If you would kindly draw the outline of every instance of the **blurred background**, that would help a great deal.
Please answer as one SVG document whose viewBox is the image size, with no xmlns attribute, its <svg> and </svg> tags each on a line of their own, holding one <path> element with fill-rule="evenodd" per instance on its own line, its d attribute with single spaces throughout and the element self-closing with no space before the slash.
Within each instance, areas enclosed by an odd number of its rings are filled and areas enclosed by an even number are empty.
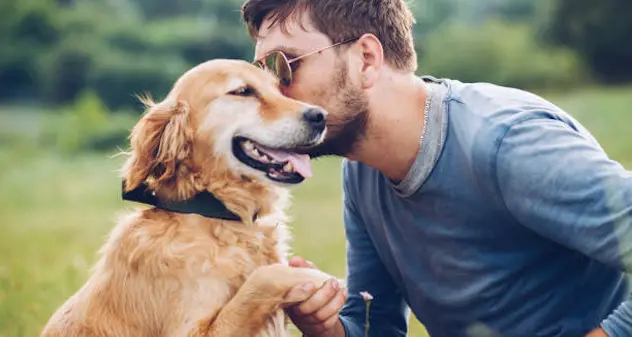
<svg viewBox="0 0 632 337">
<path fill-rule="evenodd" d="M 115 222 L 116 214 L 133 207 L 120 201 L 120 181 L 116 173 L 123 159 L 113 155 L 127 147 L 128 132 L 142 112 L 134 95 L 148 92 L 160 100 L 178 76 L 195 64 L 214 58 L 252 59 L 253 47 L 240 20 L 240 0 L 0 0 L 0 337 L 36 336 L 52 312 L 83 283 L 97 257 L 96 252 Z M 593 132 L 610 156 L 632 169 L 632 111 L 632 0 L 408 0 L 416 16 L 415 36 L 419 57 L 419 73 L 470 81 L 484 81 L 532 90 L 572 113 Z M 294 252 L 304 256 L 326 271 L 343 278 L 345 270 L 344 241 L 340 202 L 340 159 L 326 158 L 315 162 L 315 177 L 295 190 L 293 214 Z M 411 316 L 411 336 L 426 336 L 423 327 Z"/>
</svg>

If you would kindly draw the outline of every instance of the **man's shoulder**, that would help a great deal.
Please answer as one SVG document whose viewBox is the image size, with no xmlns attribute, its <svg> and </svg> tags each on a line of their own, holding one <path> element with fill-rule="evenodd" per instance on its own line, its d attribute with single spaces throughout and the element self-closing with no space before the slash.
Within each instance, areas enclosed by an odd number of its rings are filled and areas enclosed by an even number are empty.
<svg viewBox="0 0 632 337">
<path fill-rule="evenodd" d="M 549 100 L 535 93 L 523 89 L 505 86 L 484 82 L 476 82 L 468 83 L 447 79 L 451 89 L 448 102 L 452 117 L 466 119 L 479 119 L 488 126 L 497 124 L 507 126 L 530 118 L 551 118 L 568 120 L 570 116 L 562 109 Z"/>
<path fill-rule="evenodd" d="M 499 149 L 504 142 L 508 131 L 526 122 L 533 126 L 525 131 L 534 137 L 544 136 L 550 130 L 545 126 L 552 121 L 568 125 L 575 129 L 588 133 L 571 115 L 548 100 L 536 94 L 524 90 L 487 83 L 465 83 L 454 80 L 446 80 L 450 89 L 446 102 L 446 111 L 448 115 L 448 134 L 444 151 L 443 162 L 439 162 L 443 169 L 438 172 L 451 172 L 452 167 L 467 165 L 481 177 L 492 177 L 495 169 L 494 165 Z M 526 142 L 523 146 L 531 146 Z"/>
<path fill-rule="evenodd" d="M 552 108 L 557 108 L 553 103 L 541 96 L 528 90 L 515 87 L 507 86 L 486 82 L 462 82 L 458 80 L 450 79 L 442 79 L 450 86 L 450 98 L 457 101 L 466 102 L 476 101 L 476 102 L 502 106 L 503 105 L 517 105 L 538 106 Z"/>
<path fill-rule="evenodd" d="M 446 80 L 451 89 L 447 102 L 447 109 L 449 117 L 450 131 L 460 142 L 469 140 L 483 147 L 492 147 L 496 146 L 505 133 L 514 126 L 527 121 L 539 121 L 556 120 L 577 129 L 583 129 L 580 123 L 567 112 L 547 99 L 531 92 L 521 89 L 481 82 L 477 83 L 466 83 L 455 80 Z"/>
</svg>

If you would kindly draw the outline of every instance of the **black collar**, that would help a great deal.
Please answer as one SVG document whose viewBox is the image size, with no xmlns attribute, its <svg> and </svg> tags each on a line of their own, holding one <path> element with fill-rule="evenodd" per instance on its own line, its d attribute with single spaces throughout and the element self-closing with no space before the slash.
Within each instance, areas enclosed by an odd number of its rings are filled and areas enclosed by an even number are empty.
<svg viewBox="0 0 632 337">
<path fill-rule="evenodd" d="M 148 189 L 147 184 L 142 184 L 133 190 L 128 192 L 122 192 L 122 196 L 123 200 L 133 201 L 150 205 L 169 211 L 188 214 L 198 214 L 207 217 L 226 220 L 241 221 L 240 217 L 227 209 L 223 202 L 217 198 L 212 194 L 208 192 L 202 192 L 197 194 L 190 199 L 182 201 L 162 201 L 156 197 L 154 193 Z M 253 221 L 258 216 L 255 215 Z"/>
</svg>

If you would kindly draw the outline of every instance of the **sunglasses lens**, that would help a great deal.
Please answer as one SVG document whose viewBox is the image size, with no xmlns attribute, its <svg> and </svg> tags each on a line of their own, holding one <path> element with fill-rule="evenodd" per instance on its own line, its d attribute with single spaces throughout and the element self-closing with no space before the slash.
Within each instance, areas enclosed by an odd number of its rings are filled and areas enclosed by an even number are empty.
<svg viewBox="0 0 632 337">
<path fill-rule="evenodd" d="M 275 52 L 268 55 L 265 59 L 266 67 L 272 71 L 280 80 L 282 85 L 286 86 L 290 84 L 292 79 L 292 72 L 289 64 L 286 57 L 282 53 L 278 52 Z"/>
</svg>

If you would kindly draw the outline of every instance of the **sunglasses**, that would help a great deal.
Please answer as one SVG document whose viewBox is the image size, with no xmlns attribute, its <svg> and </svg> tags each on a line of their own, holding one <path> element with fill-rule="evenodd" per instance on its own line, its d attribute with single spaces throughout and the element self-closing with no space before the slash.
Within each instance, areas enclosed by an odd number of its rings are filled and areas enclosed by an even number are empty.
<svg viewBox="0 0 632 337">
<path fill-rule="evenodd" d="M 356 41 L 359 38 L 354 38 L 318 49 L 294 58 L 290 59 L 281 51 L 273 51 L 267 54 L 262 58 L 254 62 L 255 65 L 263 69 L 269 70 L 279 78 L 281 85 L 288 87 L 292 81 L 293 74 L 299 66 L 295 62 L 328 49 L 344 44 Z"/>
</svg>

